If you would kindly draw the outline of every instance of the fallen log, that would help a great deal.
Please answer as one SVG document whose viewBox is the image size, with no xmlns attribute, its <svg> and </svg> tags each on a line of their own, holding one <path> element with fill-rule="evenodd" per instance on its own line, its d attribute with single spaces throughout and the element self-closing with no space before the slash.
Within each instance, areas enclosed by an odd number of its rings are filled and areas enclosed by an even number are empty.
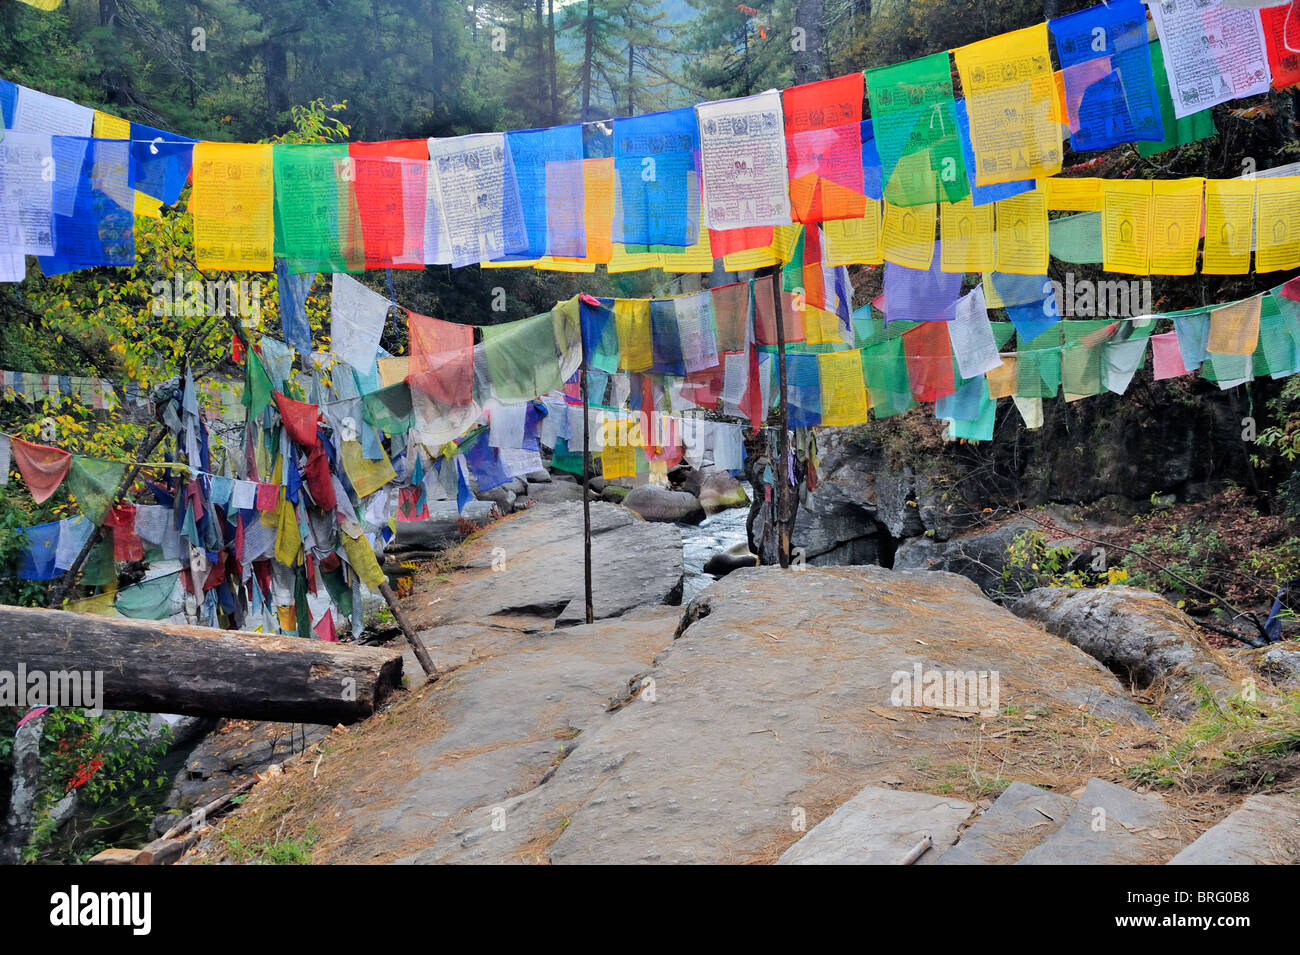
<svg viewBox="0 0 1300 955">
<path fill-rule="evenodd" d="M 28 674 L 77 673 L 94 685 L 102 678 L 102 697 L 80 705 L 143 712 L 326 724 L 351 722 L 368 716 L 402 683 L 402 654 L 394 650 L 207 628 L 77 614 L 62 611 L 0 606 L 0 670 L 16 671 L 21 664 Z"/>
</svg>

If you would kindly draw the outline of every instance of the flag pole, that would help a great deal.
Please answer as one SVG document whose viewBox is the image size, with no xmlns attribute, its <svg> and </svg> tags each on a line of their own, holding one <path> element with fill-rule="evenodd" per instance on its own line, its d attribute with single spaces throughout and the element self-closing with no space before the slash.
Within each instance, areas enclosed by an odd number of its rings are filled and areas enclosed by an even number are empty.
<svg viewBox="0 0 1300 955">
<path fill-rule="evenodd" d="M 788 568 L 791 560 L 791 537 L 789 497 L 792 490 L 789 479 L 790 467 L 790 445 L 788 433 L 788 403 L 786 346 L 782 298 L 783 290 L 783 270 L 779 264 L 772 266 L 775 320 L 777 344 L 778 383 L 779 387 L 777 453 L 779 462 L 773 473 L 777 484 L 776 518 L 775 523 L 778 534 L 778 561 L 781 568 Z"/>
<path fill-rule="evenodd" d="M 590 493 L 591 457 L 590 450 L 589 415 L 588 359 L 587 342 L 580 317 L 579 331 L 582 342 L 580 373 L 580 384 L 583 414 L 583 467 L 584 577 L 585 621 L 588 625 L 594 622 L 594 610 L 592 584 Z M 599 305 L 595 299 L 584 294 L 581 302 L 591 306 Z"/>
</svg>

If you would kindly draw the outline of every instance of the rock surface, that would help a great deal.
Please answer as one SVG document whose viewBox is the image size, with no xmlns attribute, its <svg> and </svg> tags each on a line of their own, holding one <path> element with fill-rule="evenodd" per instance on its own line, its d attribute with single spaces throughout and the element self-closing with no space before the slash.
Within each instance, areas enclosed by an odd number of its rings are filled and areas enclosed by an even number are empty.
<svg viewBox="0 0 1300 955">
<path fill-rule="evenodd" d="M 705 475 L 696 494 L 706 514 L 712 514 L 724 509 L 749 506 L 750 501 L 749 496 L 740 482 L 726 472 L 711 469 Z"/>
<path fill-rule="evenodd" d="M 1215 865 L 1300 864 L 1300 793 L 1287 795 L 1251 796 L 1235 811 L 1170 860 L 1170 865 Z"/>
<path fill-rule="evenodd" d="M 1141 689 L 1159 683 L 1164 692 L 1159 706 L 1174 716 L 1187 717 L 1196 711 L 1200 703 L 1196 683 L 1201 683 L 1218 697 L 1231 696 L 1238 689 L 1225 672 L 1219 659 L 1189 618 L 1158 594 L 1130 587 L 1112 586 L 1094 589 L 1037 588 L 1018 601 L 1012 609 L 1017 616 L 1037 622 L 1050 632 L 1069 641 Z"/>
<path fill-rule="evenodd" d="M 629 491 L 623 498 L 623 506 L 635 512 L 647 521 L 698 524 L 706 517 L 705 511 L 698 499 L 688 492 L 671 490 L 653 485 L 643 485 Z"/>
<path fill-rule="evenodd" d="M 444 598 L 436 589 L 429 592 L 428 602 L 412 611 L 422 626 L 503 617 L 543 618 L 532 627 L 550 628 L 552 621 L 577 622 L 584 617 L 582 536 L 583 522 L 581 502 L 532 508 L 483 531 L 475 556 L 464 566 L 475 573 Z M 617 617 L 636 606 L 679 603 L 681 594 L 682 548 L 680 530 L 669 525 L 644 522 L 625 509 L 602 502 L 591 503 L 593 565 L 597 575 L 593 589 L 595 618 Z M 567 486 L 559 483 L 541 487 L 551 489 Z"/>
<path fill-rule="evenodd" d="M 940 865 L 981 865 L 1010 864 L 1021 858 L 1029 848 L 1055 832 L 1062 826 L 1074 809 L 1077 801 L 1067 796 L 1053 793 L 1016 780 L 998 798 L 990 808 L 977 817 L 961 836 L 960 841 L 937 860 Z"/>
<path fill-rule="evenodd" d="M 1161 825 L 1171 823 L 1174 815 L 1166 804 L 1155 795 L 1142 795 L 1110 782 L 1095 778 L 1089 780 L 1071 814 L 1057 831 L 1025 853 L 1018 864 L 1081 865 L 1146 864 L 1167 862 L 1178 847 L 1172 832 L 1160 830 Z"/>
<path fill-rule="evenodd" d="M 806 833 L 777 860 L 778 865 L 899 865 L 924 837 L 929 836 L 933 844 L 919 859 L 932 862 L 957 840 L 961 825 L 977 807 L 973 803 L 958 799 L 875 787 L 867 787 Z"/>
</svg>

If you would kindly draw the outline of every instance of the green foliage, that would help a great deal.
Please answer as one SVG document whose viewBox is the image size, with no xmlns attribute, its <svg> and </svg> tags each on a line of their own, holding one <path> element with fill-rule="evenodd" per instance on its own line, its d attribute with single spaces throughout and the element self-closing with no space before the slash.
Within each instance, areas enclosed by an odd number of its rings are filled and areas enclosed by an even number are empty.
<svg viewBox="0 0 1300 955">
<path fill-rule="evenodd" d="M 311 848 L 320 838 L 314 824 L 309 824 L 300 840 L 278 840 L 245 846 L 235 835 L 227 834 L 223 837 L 231 857 L 235 862 L 265 865 L 311 865 Z"/>
</svg>

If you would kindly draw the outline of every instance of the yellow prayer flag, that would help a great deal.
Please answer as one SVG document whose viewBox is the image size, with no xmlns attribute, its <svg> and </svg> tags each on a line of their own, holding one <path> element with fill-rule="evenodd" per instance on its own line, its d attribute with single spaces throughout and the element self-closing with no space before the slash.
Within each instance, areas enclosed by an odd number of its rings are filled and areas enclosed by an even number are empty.
<svg viewBox="0 0 1300 955">
<path fill-rule="evenodd" d="M 277 606 L 277 618 L 280 630 L 285 633 L 293 634 L 297 632 L 297 623 L 296 608 L 294 604 L 283 606 Z"/>
<path fill-rule="evenodd" d="M 821 393 L 821 425 L 826 426 L 848 426 L 865 423 L 868 419 L 868 402 L 861 361 L 861 351 L 853 350 L 825 353 L 818 356 L 818 368 Z"/>
<path fill-rule="evenodd" d="M 796 224 L 787 226 L 775 225 L 773 240 L 769 248 L 778 260 L 783 263 L 789 263 L 793 256 L 803 229 L 803 225 Z"/>
<path fill-rule="evenodd" d="M 1015 355 L 1002 355 L 1002 365 L 986 371 L 986 377 L 989 396 L 993 400 L 1014 395 L 1016 386 L 1017 362 Z"/>
<path fill-rule="evenodd" d="M 381 383 L 385 388 L 406 380 L 409 374 L 410 362 L 410 356 L 382 358 L 377 360 L 378 371 Z"/>
<path fill-rule="evenodd" d="M 812 305 L 805 305 L 802 316 L 805 341 L 809 344 L 842 343 L 843 341 L 839 318 L 836 314 Z"/>
<path fill-rule="evenodd" d="M 1199 177 L 1176 180 L 1153 180 L 1151 255 L 1151 273 L 1164 275 L 1187 275 L 1195 273 L 1203 203 L 1204 180 Z"/>
<path fill-rule="evenodd" d="M 879 264 L 883 261 L 880 251 L 881 225 L 881 202 L 867 198 L 865 215 L 860 219 L 828 220 L 822 224 L 826 244 L 825 251 L 827 265 L 834 266 L 856 264 Z"/>
<path fill-rule="evenodd" d="M 1101 211 L 1103 202 L 1101 187 L 1103 180 L 1096 178 L 1071 178 L 1051 177 L 1040 182 L 1040 188 L 1044 183 L 1046 187 L 1048 209 L 1056 211 Z"/>
<path fill-rule="evenodd" d="M 1205 182 L 1205 238 L 1202 261 L 1202 273 L 1207 274 L 1239 274 L 1249 272 L 1256 180 L 1224 180 L 1210 179 Z"/>
<path fill-rule="evenodd" d="M 131 122 L 95 109 L 93 120 L 92 134 L 95 138 L 129 140 L 131 135 Z M 161 218 L 161 201 L 137 190 L 134 192 L 133 215 L 157 219 Z"/>
<path fill-rule="evenodd" d="M 1210 323 L 1207 350 L 1210 354 L 1243 355 L 1252 355 L 1258 344 L 1261 310 L 1264 292 L 1242 301 L 1221 306 L 1210 311 L 1209 315 Z"/>
<path fill-rule="evenodd" d="M 973 205 L 971 197 L 967 196 L 958 202 L 941 204 L 941 271 L 953 273 L 978 272 L 993 269 L 995 265 L 994 224 L 994 204 Z"/>
<path fill-rule="evenodd" d="M 22 2 L 37 9 L 48 12 L 56 10 L 61 4 L 63 0 L 19 0 Z"/>
<path fill-rule="evenodd" d="M 194 148 L 191 210 L 194 215 L 194 244 L 198 269 L 216 271 L 270 271 L 273 267 L 273 189 L 271 145 L 200 142 Z"/>
<path fill-rule="evenodd" d="M 1046 275 L 1049 258 L 1046 194 L 1040 187 L 1028 192 L 996 202 L 996 252 L 997 272 L 1033 275 Z"/>
<path fill-rule="evenodd" d="M 370 591 L 377 591 L 386 580 L 386 576 L 380 567 L 373 549 L 366 536 L 362 534 L 355 538 L 350 535 L 345 527 L 340 535 L 349 564 L 360 580 Z"/>
<path fill-rule="evenodd" d="M 1152 180 L 1105 181 L 1103 189 L 1104 199 L 1102 222 L 1104 271 L 1143 275 L 1150 274 L 1152 215 Z"/>
<path fill-rule="evenodd" d="M 882 256 L 886 261 L 920 270 L 929 270 L 934 251 L 937 210 L 934 203 L 905 207 L 884 202 L 884 215 L 881 237 Z"/>
<path fill-rule="evenodd" d="M 381 450 L 382 458 L 373 462 L 365 458 L 360 443 L 356 441 L 344 441 L 341 445 L 340 455 L 347 477 L 360 498 L 365 498 L 396 478 L 396 474 L 386 453 Z"/>
<path fill-rule="evenodd" d="M 953 51 L 966 101 L 976 168 L 976 184 L 981 185 L 1054 175 L 1060 170 L 1062 157 L 1059 104 L 1048 45 L 1048 25 L 1043 23 L 966 45 Z"/>
<path fill-rule="evenodd" d="M 992 270 L 982 272 L 982 285 L 984 292 L 986 308 L 990 309 L 1001 308 L 1005 308 L 1005 303 L 998 294 L 992 278 Z"/>
<path fill-rule="evenodd" d="M 660 268 L 662 261 L 660 253 L 628 253 L 624 244 L 614 242 L 610 259 L 606 266 L 607 271 L 611 274 Z"/>
<path fill-rule="evenodd" d="M 701 227 L 699 240 L 695 245 L 685 248 L 679 253 L 661 252 L 662 269 L 666 272 L 679 273 L 712 273 L 714 265 L 708 230 Z"/>
<path fill-rule="evenodd" d="M 637 372 L 647 370 L 653 363 L 650 301 L 645 299 L 615 299 L 613 311 L 620 349 L 620 369 Z"/>
<path fill-rule="evenodd" d="M 602 449 L 601 456 L 602 478 L 606 481 L 636 476 L 636 453 L 635 448 L 630 446 L 620 447 L 607 445 Z"/>
<path fill-rule="evenodd" d="M 1256 187 L 1255 240 L 1255 271 L 1260 273 L 1300 267 L 1300 177 L 1278 177 L 1257 180 Z"/>
<path fill-rule="evenodd" d="M 778 258 L 770 246 L 762 248 L 747 250 L 729 254 L 723 257 L 724 269 L 729 272 L 736 272 L 759 269 L 778 264 Z"/>
<path fill-rule="evenodd" d="M 292 567 L 300 563 L 302 552 L 302 540 L 295 506 L 287 500 L 283 488 L 280 494 L 274 556 L 279 563 Z"/>
</svg>

